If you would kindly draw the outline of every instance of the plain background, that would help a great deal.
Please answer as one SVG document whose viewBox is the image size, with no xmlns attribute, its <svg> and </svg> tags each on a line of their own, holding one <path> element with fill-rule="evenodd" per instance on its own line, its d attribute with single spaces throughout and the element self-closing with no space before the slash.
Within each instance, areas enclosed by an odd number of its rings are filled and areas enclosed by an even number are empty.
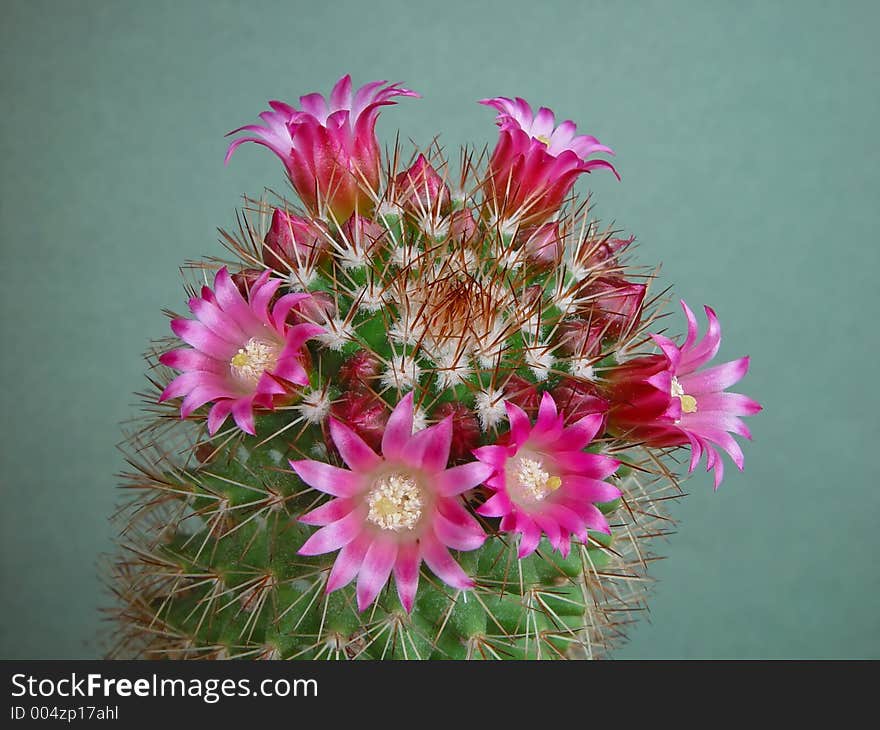
<svg viewBox="0 0 880 730">
<path fill-rule="evenodd" d="M 99 655 L 100 606 L 109 602 L 97 579 L 97 556 L 111 549 L 120 422 L 134 414 L 132 393 L 143 383 L 141 351 L 168 327 L 160 309 L 184 304 L 178 265 L 220 251 L 215 228 L 232 225 L 241 194 L 283 185 L 280 164 L 265 150 L 249 145 L 224 169 L 225 132 L 254 119 L 270 100 L 328 88 L 346 71 L 360 84 L 379 77 L 402 81 L 425 96 L 384 110 L 379 137 L 427 144 L 437 132 L 448 148 L 495 141 L 492 112 L 473 102 L 489 95 L 519 95 L 548 106 L 615 148 L 622 183 L 603 173 L 587 177 L 599 215 L 638 235 L 641 263 L 663 262 L 664 277 L 691 305 L 713 304 L 724 326 L 723 359 L 750 353 L 754 366 L 740 388 L 765 404 L 765 412 L 750 421 L 756 439 L 746 446 L 746 474 L 732 469 L 718 494 L 702 472 L 688 483 L 689 496 L 674 512 L 681 522 L 653 573 L 659 580 L 650 610 L 617 658 L 742 657 L 880 657 L 877 455 L 877 294 L 880 95 L 876 38 L 880 4 L 873 2 L 626 2 L 622 1 L 388 2 L 128 2 L 0 1 L 0 312 L 0 521 L 2 525 L 0 655 L 4 658 L 85 658 Z"/>
</svg>

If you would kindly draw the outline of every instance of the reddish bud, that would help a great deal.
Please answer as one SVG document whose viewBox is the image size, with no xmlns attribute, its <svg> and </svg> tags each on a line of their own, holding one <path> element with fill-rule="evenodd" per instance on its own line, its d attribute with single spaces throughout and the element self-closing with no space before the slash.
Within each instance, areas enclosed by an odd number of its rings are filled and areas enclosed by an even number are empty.
<svg viewBox="0 0 880 730">
<path fill-rule="evenodd" d="M 596 322 L 591 322 L 580 319 L 563 321 L 559 327 L 559 349 L 563 354 L 586 359 L 597 358 L 601 353 L 601 339 L 605 329 L 603 325 Z"/>
<path fill-rule="evenodd" d="M 347 425 L 373 449 L 379 451 L 383 434 L 390 412 L 385 402 L 371 391 L 363 387 L 357 387 L 347 392 L 331 406 L 331 414 L 340 421 Z M 331 439 L 326 439 L 328 444 L 332 443 Z"/>
<path fill-rule="evenodd" d="M 594 270 L 612 268 L 617 265 L 619 255 L 635 240 L 635 236 L 631 236 L 627 239 L 613 238 L 609 238 L 601 242 L 590 254 L 585 265 Z"/>
<path fill-rule="evenodd" d="M 231 279 L 243 297 L 248 300 L 248 293 L 256 281 L 263 273 L 263 270 L 248 268 L 231 275 Z"/>
<path fill-rule="evenodd" d="M 450 202 L 450 194 L 448 186 L 424 156 L 420 154 L 412 166 L 407 170 L 397 175 L 394 181 L 398 196 L 398 202 L 406 209 L 418 215 L 430 214 L 434 216 L 444 213 L 448 210 Z"/>
<path fill-rule="evenodd" d="M 325 234 L 314 221 L 298 216 L 292 215 L 281 209 L 275 208 L 270 228 L 265 237 L 262 253 L 264 263 L 271 268 L 283 273 L 298 269 L 305 265 L 313 263 L 324 248 L 326 243 Z"/>
<path fill-rule="evenodd" d="M 507 381 L 503 388 L 503 390 L 506 400 L 522 408 L 529 416 L 535 418 L 541 401 L 541 396 L 534 384 L 521 377 L 513 374 Z"/>
<path fill-rule="evenodd" d="M 549 222 L 540 226 L 523 229 L 517 236 L 528 258 L 537 264 L 554 264 L 560 260 L 562 253 L 562 241 L 560 235 L 558 222 Z"/>
<path fill-rule="evenodd" d="M 339 379 L 341 383 L 353 387 L 366 384 L 371 380 L 377 377 L 382 367 L 381 361 L 371 352 L 361 350 L 350 357 L 340 366 Z"/>
<path fill-rule="evenodd" d="M 628 332 L 637 324 L 640 319 L 647 288 L 644 284 L 637 284 L 618 277 L 600 277 L 589 284 L 584 294 L 592 299 L 588 305 L 592 321 L 602 324 L 610 336 L 619 336 Z"/>
<path fill-rule="evenodd" d="M 292 324 L 307 322 L 322 324 L 333 318 L 337 312 L 337 307 L 334 299 L 329 293 L 322 291 L 309 292 L 311 296 L 296 304 L 292 309 L 287 321 Z"/>
<path fill-rule="evenodd" d="M 432 416 L 439 420 L 452 415 L 452 441 L 450 457 L 453 461 L 458 461 L 471 458 L 471 451 L 479 445 L 481 434 L 479 423 L 471 410 L 457 402 L 446 402 L 437 407 Z"/>
<path fill-rule="evenodd" d="M 472 210 L 466 208 L 454 211 L 449 215 L 450 235 L 453 238 L 463 242 L 468 242 L 473 238 L 477 231 L 477 225 Z"/>
<path fill-rule="evenodd" d="M 594 385 L 566 377 L 551 393 L 560 411 L 564 416 L 566 424 L 570 424 L 588 415 L 607 412 L 609 405 L 608 401 L 600 395 L 598 390 Z"/>
</svg>

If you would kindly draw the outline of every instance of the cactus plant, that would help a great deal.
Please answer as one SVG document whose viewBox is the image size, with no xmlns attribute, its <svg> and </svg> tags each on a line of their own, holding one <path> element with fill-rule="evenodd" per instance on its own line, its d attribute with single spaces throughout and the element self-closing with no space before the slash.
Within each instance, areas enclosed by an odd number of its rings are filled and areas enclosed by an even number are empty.
<svg viewBox="0 0 880 730">
<path fill-rule="evenodd" d="M 696 316 L 682 302 L 689 330 L 682 346 L 660 333 L 666 294 L 652 292 L 654 272 L 631 263 L 634 241 L 594 218 L 589 202 L 571 193 L 579 174 L 616 168 L 601 157 L 612 150 L 520 99 L 484 99 L 498 112 L 499 140 L 491 156 L 466 149 L 452 162 L 436 144 L 405 159 L 399 145 L 383 156 L 373 131 L 380 107 L 414 92 L 378 81 L 354 92 L 345 76 L 326 100 L 315 93 L 301 98 L 299 108 L 278 101 L 230 145 L 229 154 L 247 140 L 269 147 L 284 163 L 296 200 L 272 194 L 246 199 L 235 230 L 221 232 L 227 256 L 187 266 L 190 315 L 171 314 L 173 334 L 151 348 L 143 417 L 123 446 L 128 463 L 119 545 L 109 580 L 116 597 L 114 657 L 183 658 L 550 659 L 605 657 L 646 606 L 655 541 L 673 529 L 666 504 L 681 495 L 677 465 L 689 448 L 691 472 L 704 454 L 718 486 L 723 475 L 722 449 L 742 469 L 742 453 L 730 433 L 750 436 L 740 417 L 761 409 L 752 399 L 723 391 L 746 374 L 748 358 L 701 370 L 717 351 L 721 333 L 714 312 L 707 307 L 708 331 L 698 341 Z"/>
</svg>

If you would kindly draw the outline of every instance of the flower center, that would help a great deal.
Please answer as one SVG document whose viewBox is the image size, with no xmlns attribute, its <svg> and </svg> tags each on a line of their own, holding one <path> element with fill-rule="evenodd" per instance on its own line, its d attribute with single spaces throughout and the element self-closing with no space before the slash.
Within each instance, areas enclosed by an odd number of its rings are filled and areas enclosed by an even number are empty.
<svg viewBox="0 0 880 730">
<path fill-rule="evenodd" d="M 551 140 L 546 136 L 542 135 L 537 135 L 535 139 L 549 148 Z"/>
<path fill-rule="evenodd" d="M 681 407 L 682 413 L 695 413 L 697 410 L 697 399 L 691 395 L 686 394 L 683 388 L 677 378 L 673 376 L 671 387 L 671 396 L 679 398 L 681 402 Z"/>
<path fill-rule="evenodd" d="M 422 514 L 423 501 L 421 491 L 415 480 L 409 474 L 395 473 L 378 479 L 366 498 L 369 507 L 368 520 L 383 529 L 395 531 L 410 530 L 416 525 Z"/>
<path fill-rule="evenodd" d="M 230 368 L 233 375 L 238 378 L 249 383 L 256 383 L 264 372 L 274 367 L 278 359 L 279 351 L 278 346 L 253 338 L 230 359 Z"/>
<path fill-rule="evenodd" d="M 530 458 L 523 457 L 517 461 L 512 475 L 522 494 L 533 501 L 542 501 L 550 494 L 560 488 L 563 480 L 558 476 L 552 475 L 544 469 L 542 461 Z"/>
</svg>

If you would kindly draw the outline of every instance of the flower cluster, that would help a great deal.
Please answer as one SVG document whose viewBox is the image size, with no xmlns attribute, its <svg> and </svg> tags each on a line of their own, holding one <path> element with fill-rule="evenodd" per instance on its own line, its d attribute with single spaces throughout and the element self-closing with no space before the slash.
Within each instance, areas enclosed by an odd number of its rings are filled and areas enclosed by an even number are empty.
<svg viewBox="0 0 880 730">
<path fill-rule="evenodd" d="M 400 96 L 418 96 L 397 84 L 373 82 L 355 91 L 345 75 L 326 99 L 317 93 L 300 97 L 299 108 L 277 101 L 229 145 L 227 157 L 248 140 L 266 146 L 279 157 L 301 204 L 262 205 L 266 229 L 251 228 L 238 250 L 247 266 L 232 276 L 225 267 L 188 304 L 195 319 L 173 318 L 172 332 L 187 345 L 163 353 L 161 363 L 179 372 L 161 393 L 161 400 L 181 398 L 180 417 L 206 420 L 208 434 L 216 435 L 230 414 L 235 424 L 228 432 L 263 435 L 261 418 L 282 432 L 296 424 L 290 475 L 325 496 L 297 519 L 318 529 L 298 549 L 303 557 L 339 552 L 325 582 L 328 593 L 354 582 L 358 610 L 370 608 L 393 576 L 401 607 L 413 611 L 423 563 L 444 584 L 462 591 L 477 585 L 452 552 L 480 551 L 487 540 L 513 540 L 521 560 L 545 550 L 567 556 L 575 543 L 585 545 L 614 533 L 614 512 L 627 498 L 624 476 L 634 449 L 655 450 L 658 461 L 680 448 L 689 449 L 691 472 L 704 456 L 718 486 L 723 479 L 723 450 L 741 470 L 744 456 L 733 436 L 751 437 L 741 418 L 761 410 L 755 400 L 726 390 L 747 374 L 748 357 L 705 368 L 718 352 L 722 333 L 714 311 L 707 306 L 708 330 L 700 340 L 696 316 L 683 301 L 688 334 L 681 344 L 652 330 L 660 304 L 649 296 L 650 279 L 626 263 L 633 240 L 601 228 L 570 195 L 580 174 L 614 167 L 600 156 L 613 151 L 542 106 L 536 113 L 525 100 L 495 97 L 480 102 L 497 110 L 498 142 L 485 165 L 468 153 L 455 173 L 438 152 L 420 152 L 405 166 L 383 156 L 374 130 L 380 108 Z"/>
</svg>

